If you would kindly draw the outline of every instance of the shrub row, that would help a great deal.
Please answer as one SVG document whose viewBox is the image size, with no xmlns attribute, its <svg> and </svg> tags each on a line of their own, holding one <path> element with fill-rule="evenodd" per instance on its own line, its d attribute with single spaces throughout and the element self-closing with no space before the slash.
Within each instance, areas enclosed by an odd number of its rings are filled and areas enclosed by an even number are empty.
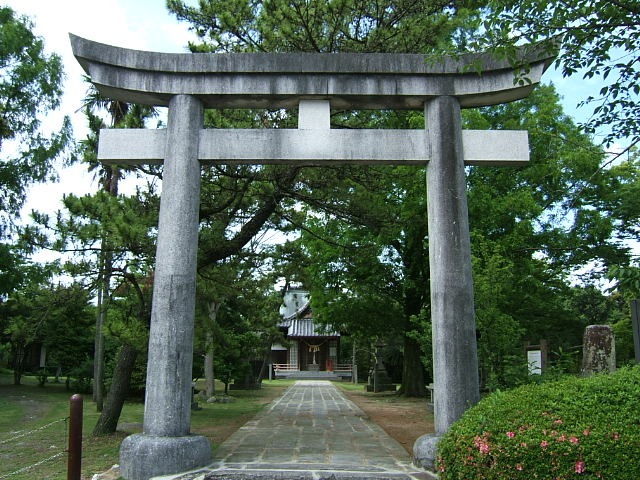
<svg viewBox="0 0 640 480">
<path fill-rule="evenodd" d="M 597 375 L 587 378 L 570 377 L 554 382 L 525 386 L 505 392 L 495 392 L 467 411 L 441 440 L 438 449 L 437 469 L 442 480 L 451 479 L 589 479 L 640 480 L 640 365 L 622 369 L 611 375 Z"/>
</svg>

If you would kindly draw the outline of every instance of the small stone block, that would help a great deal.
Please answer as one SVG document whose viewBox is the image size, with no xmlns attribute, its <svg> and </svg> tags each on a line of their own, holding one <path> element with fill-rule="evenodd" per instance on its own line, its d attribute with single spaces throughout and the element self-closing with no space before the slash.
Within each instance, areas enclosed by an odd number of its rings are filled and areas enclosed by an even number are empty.
<svg viewBox="0 0 640 480">
<path fill-rule="evenodd" d="M 127 480 L 147 480 L 152 477 L 190 471 L 206 465 L 211 461 L 211 446 L 208 439 L 203 436 L 193 435 L 178 437 L 165 437 L 136 434 L 125 438 L 121 445 L 120 452 L 121 476 Z"/>
<path fill-rule="evenodd" d="M 413 449 L 414 464 L 419 467 L 429 471 L 435 471 L 436 467 L 437 451 L 437 444 L 441 437 L 440 435 L 434 434 L 426 434 L 421 436 L 415 441 Z"/>
</svg>

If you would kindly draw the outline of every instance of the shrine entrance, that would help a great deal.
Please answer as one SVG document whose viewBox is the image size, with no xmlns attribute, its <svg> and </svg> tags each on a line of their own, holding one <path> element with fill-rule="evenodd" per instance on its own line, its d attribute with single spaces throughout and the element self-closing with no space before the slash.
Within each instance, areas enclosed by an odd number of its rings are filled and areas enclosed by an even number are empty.
<svg viewBox="0 0 640 480">
<path fill-rule="evenodd" d="M 74 54 L 102 96 L 125 102 L 169 107 L 167 129 L 101 130 L 98 159 L 118 164 L 164 163 L 156 258 L 143 433 L 125 438 L 121 448 L 121 473 L 128 480 L 136 480 L 189 470 L 206 464 L 211 455 L 208 439 L 190 434 L 191 380 L 201 166 L 215 163 L 290 164 L 301 166 L 331 165 L 335 163 L 427 165 L 427 189 L 434 375 L 434 406 L 436 434 L 443 434 L 464 411 L 479 400 L 479 390 L 465 170 L 466 165 L 521 165 L 529 160 L 527 131 L 462 131 L 460 109 L 505 103 L 526 97 L 554 58 L 542 52 L 522 53 L 522 63 L 528 67 L 527 80 L 520 82 L 510 63 L 484 55 L 470 55 L 429 64 L 421 54 L 169 54 L 128 50 L 70 36 Z M 298 108 L 298 129 L 203 129 L 203 108 Z M 426 121 L 425 130 L 331 130 L 330 109 L 423 109 Z"/>
</svg>

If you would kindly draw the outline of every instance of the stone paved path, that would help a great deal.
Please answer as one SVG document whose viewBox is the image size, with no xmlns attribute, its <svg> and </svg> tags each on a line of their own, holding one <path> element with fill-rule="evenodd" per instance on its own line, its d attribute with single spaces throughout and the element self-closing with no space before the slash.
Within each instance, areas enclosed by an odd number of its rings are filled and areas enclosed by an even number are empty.
<svg viewBox="0 0 640 480">
<path fill-rule="evenodd" d="M 298 381 L 267 409 L 242 427 L 219 446 L 215 452 L 212 465 L 197 472 L 176 476 L 161 478 L 168 480 L 207 480 L 228 479 L 232 480 L 271 479 L 337 480 L 358 479 L 435 479 L 433 475 L 413 466 L 410 457 L 401 445 L 391 438 L 376 424 L 370 421 L 362 411 L 328 381 Z"/>
</svg>

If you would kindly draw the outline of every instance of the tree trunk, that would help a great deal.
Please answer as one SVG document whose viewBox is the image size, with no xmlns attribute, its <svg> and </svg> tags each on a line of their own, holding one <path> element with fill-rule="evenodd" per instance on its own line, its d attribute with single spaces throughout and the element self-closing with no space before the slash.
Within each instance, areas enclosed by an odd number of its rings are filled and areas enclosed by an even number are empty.
<svg viewBox="0 0 640 480">
<path fill-rule="evenodd" d="M 424 379 L 423 365 L 421 359 L 421 351 L 420 346 L 416 340 L 405 334 L 404 341 L 403 382 L 400 394 L 409 397 L 426 397 L 426 387 Z"/>
<path fill-rule="evenodd" d="M 23 374 L 24 370 L 24 363 L 25 353 L 26 347 L 19 345 L 14 344 L 13 363 L 13 381 L 15 386 L 21 385 L 21 378 Z"/>
<path fill-rule="evenodd" d="M 270 348 L 271 342 L 266 350 L 266 352 L 263 356 L 263 359 L 260 370 L 257 380 L 258 384 L 261 384 L 262 380 L 269 377 L 269 371 L 271 368 L 271 352 Z"/>
<path fill-rule="evenodd" d="M 94 364 L 93 372 L 94 376 L 93 395 L 93 399 L 96 404 L 97 411 L 101 412 L 103 407 L 103 393 L 104 381 L 103 377 L 104 367 L 104 337 L 103 330 L 105 314 L 105 310 L 102 298 L 103 292 L 103 288 L 101 285 L 98 292 L 97 307 L 98 311 L 96 319 L 96 327 L 94 343 Z"/>
<path fill-rule="evenodd" d="M 128 392 L 132 373 L 139 350 L 130 345 L 124 344 L 118 353 L 117 359 L 111 386 L 107 396 L 105 404 L 97 423 L 93 431 L 94 436 L 111 434 L 116 431 L 117 425 L 124 403 L 126 395 Z"/>
<path fill-rule="evenodd" d="M 403 263 L 405 268 L 404 303 L 403 309 L 405 318 L 404 333 L 404 355 L 402 385 L 399 394 L 409 397 L 426 397 L 426 387 L 424 377 L 424 369 L 421 359 L 421 347 L 413 335 L 417 326 L 412 323 L 411 317 L 419 315 L 426 299 L 428 279 L 428 266 L 424 259 L 428 258 L 424 249 L 424 240 L 426 233 L 426 224 L 422 222 L 414 222 L 408 230 L 405 248 L 403 254 Z M 420 335 L 425 334 L 421 330 Z"/>
<path fill-rule="evenodd" d="M 211 326 L 206 334 L 205 350 L 205 363 L 204 367 L 205 371 L 205 384 L 206 394 L 208 398 L 212 397 L 215 393 L 215 380 L 214 369 L 213 346 L 214 340 Z M 209 320 L 213 326 L 216 321 L 217 315 L 222 303 L 213 301 L 208 303 L 208 312 Z"/>
<path fill-rule="evenodd" d="M 358 384 L 358 377 L 357 352 L 357 347 L 356 342 L 357 341 L 353 340 L 352 353 L 352 383 L 357 384 Z"/>
<path fill-rule="evenodd" d="M 107 314 L 108 306 L 110 283 L 113 265 L 113 255 L 109 249 L 109 245 L 106 234 L 102 234 L 101 243 L 100 261 L 99 269 L 98 310 L 96 321 L 96 328 L 94 344 L 94 378 L 93 399 L 96 403 L 96 408 L 98 412 L 102 412 L 104 401 L 104 372 L 105 360 L 104 335 L 103 331 Z M 109 170 L 110 174 L 104 180 L 103 189 L 108 192 L 111 196 L 117 196 L 118 190 L 118 184 L 121 177 L 119 167 L 113 166 Z M 113 119 L 114 125 L 122 119 L 114 117 Z"/>
<path fill-rule="evenodd" d="M 104 336 L 104 327 L 108 309 L 109 291 L 113 260 L 111 252 L 108 251 L 108 243 L 104 237 L 101 244 L 102 245 L 101 262 L 101 283 L 98 294 L 98 313 L 96 321 L 96 326 L 94 352 L 94 382 L 93 399 L 96 403 L 96 408 L 98 412 L 102 412 L 104 400 L 104 365 L 105 361 Z"/>
<path fill-rule="evenodd" d="M 207 398 L 211 398 L 215 393 L 215 376 L 214 371 L 213 350 L 211 346 L 213 341 L 210 333 L 207 333 L 207 338 L 206 342 L 207 346 L 204 362 L 205 387 L 206 393 Z"/>
</svg>

